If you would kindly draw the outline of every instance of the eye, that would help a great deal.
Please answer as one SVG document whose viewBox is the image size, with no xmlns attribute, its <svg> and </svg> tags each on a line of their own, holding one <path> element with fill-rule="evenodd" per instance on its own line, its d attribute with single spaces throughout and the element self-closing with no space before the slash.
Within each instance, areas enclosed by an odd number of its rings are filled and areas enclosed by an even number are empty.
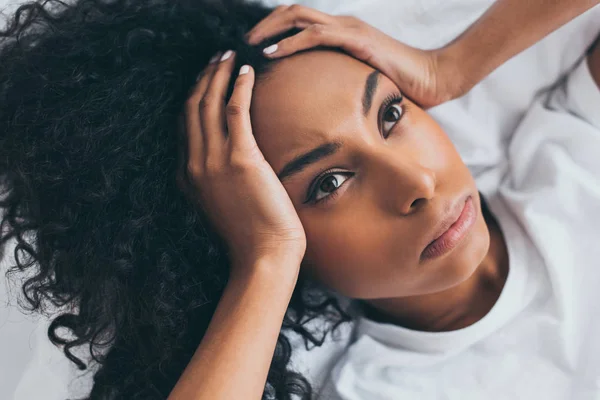
<svg viewBox="0 0 600 400">
<path fill-rule="evenodd" d="M 403 104 L 403 96 L 399 91 L 388 95 L 382 103 L 378 113 L 378 127 L 383 137 L 387 138 L 390 132 L 394 127 L 402 118 L 405 112 L 405 107 Z"/>
<path fill-rule="evenodd" d="M 311 186 L 307 199 L 304 203 L 312 202 L 313 203 L 317 203 L 335 194 L 335 193 L 349 177 L 350 173 L 338 172 L 328 173 L 326 172 L 321 179 L 317 178 L 316 183 Z"/>
<path fill-rule="evenodd" d="M 401 104 L 397 103 L 396 104 L 392 104 L 386 108 L 383 114 L 381 122 L 381 126 L 382 132 L 384 137 L 387 137 L 392 129 L 396 124 L 402 117 L 404 113 L 404 110 Z"/>
</svg>

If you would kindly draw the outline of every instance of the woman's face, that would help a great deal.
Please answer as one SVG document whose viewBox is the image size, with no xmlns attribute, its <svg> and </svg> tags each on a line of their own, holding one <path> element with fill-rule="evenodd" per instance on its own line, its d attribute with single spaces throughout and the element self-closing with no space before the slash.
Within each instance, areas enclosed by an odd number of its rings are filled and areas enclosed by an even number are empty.
<svg viewBox="0 0 600 400">
<path fill-rule="evenodd" d="M 307 235 L 307 248 L 301 272 L 348 297 L 363 299 L 399 297 L 428 294 L 448 289 L 466 280 L 477 268 L 487 253 L 489 245 L 489 233 L 482 215 L 480 201 L 474 180 L 448 137 L 427 113 L 406 99 L 399 101 L 400 92 L 392 81 L 366 64 L 341 53 L 319 50 L 299 54 L 280 60 L 267 75 L 256 83 L 251 111 L 254 133 L 260 149 L 281 180 L 293 202 Z M 468 196 L 472 196 L 476 219 L 465 238 L 450 251 L 439 257 L 422 258 L 423 249 L 434 239 L 442 221 L 456 210 L 462 210 Z M 288 164 L 321 145 L 326 147 L 309 157 L 300 168 L 290 168 Z M 287 177 L 280 177 L 285 169 Z"/>
</svg>

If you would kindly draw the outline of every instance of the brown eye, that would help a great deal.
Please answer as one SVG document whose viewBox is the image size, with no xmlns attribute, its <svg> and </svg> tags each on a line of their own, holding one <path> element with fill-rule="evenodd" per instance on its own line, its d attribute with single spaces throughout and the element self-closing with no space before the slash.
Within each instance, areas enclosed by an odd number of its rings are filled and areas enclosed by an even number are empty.
<svg viewBox="0 0 600 400">
<path fill-rule="evenodd" d="M 339 172 L 337 173 L 333 173 L 324 177 L 319 183 L 316 187 L 316 189 L 312 196 L 313 200 L 318 201 L 330 195 L 338 189 L 349 178 L 343 173 Z M 325 195 L 321 195 L 322 192 Z"/>
<path fill-rule="evenodd" d="M 404 110 L 400 104 L 392 104 L 384 113 L 382 119 L 382 128 L 384 137 L 388 137 L 387 136 L 389 132 L 402 117 Z"/>
<path fill-rule="evenodd" d="M 334 175 L 330 175 L 320 184 L 319 189 L 324 191 L 326 192 L 330 192 L 334 190 L 338 187 L 339 184 L 337 179 Z"/>
</svg>

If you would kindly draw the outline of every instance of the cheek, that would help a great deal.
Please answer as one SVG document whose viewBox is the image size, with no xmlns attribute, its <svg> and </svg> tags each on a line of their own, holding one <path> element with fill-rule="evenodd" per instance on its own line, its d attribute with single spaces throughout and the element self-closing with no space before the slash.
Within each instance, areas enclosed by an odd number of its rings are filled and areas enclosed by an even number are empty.
<svg viewBox="0 0 600 400">
<path fill-rule="evenodd" d="M 352 201 L 352 206 L 342 211 L 325 213 L 318 218 L 301 219 L 307 236 L 307 249 L 303 265 L 303 272 L 311 278 L 343 295 L 353 298 L 371 298 L 393 296 L 403 292 L 413 279 L 412 272 L 413 254 L 398 242 L 409 242 L 389 218 L 385 218 L 368 202 Z"/>
<path fill-rule="evenodd" d="M 356 282 L 364 281 L 369 278 L 370 273 L 367 266 L 372 265 L 377 262 L 377 254 L 373 251 L 377 245 L 378 237 L 368 234 L 378 222 L 373 220 L 373 213 L 365 209 L 366 205 L 352 202 L 351 210 L 341 210 L 341 206 L 336 210 L 323 212 L 313 218 L 301 218 L 307 236 L 307 248 L 302 270 L 313 279 L 347 296 L 351 296 L 356 290 Z M 372 218 L 364 218 L 368 216 Z M 361 229 L 357 229 L 360 225 Z"/>
<path fill-rule="evenodd" d="M 410 133 L 411 143 L 407 143 L 407 148 L 419 154 L 419 159 L 430 168 L 438 172 L 451 171 L 458 169 L 467 169 L 463 162 L 455 147 L 447 135 L 435 121 L 428 116 L 420 118 L 411 118 Z"/>
</svg>

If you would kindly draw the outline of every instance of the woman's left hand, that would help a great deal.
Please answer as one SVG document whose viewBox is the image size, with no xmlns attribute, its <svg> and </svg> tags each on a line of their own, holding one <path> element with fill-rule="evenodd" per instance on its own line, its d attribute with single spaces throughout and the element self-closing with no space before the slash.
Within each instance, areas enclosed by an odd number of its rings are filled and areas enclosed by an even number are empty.
<svg viewBox="0 0 600 400">
<path fill-rule="evenodd" d="M 255 45 L 268 38 L 295 28 L 303 29 L 300 33 L 285 39 L 266 49 L 265 55 L 270 58 L 280 58 L 310 48 L 318 46 L 338 47 L 355 57 L 373 66 L 394 81 L 404 95 L 425 108 L 431 107 L 460 96 L 466 91 L 458 64 L 442 50 L 422 50 L 403 44 L 355 17 L 349 16 L 334 16 L 300 5 L 278 6 L 273 12 L 254 27 L 247 35 L 248 43 Z"/>
</svg>

